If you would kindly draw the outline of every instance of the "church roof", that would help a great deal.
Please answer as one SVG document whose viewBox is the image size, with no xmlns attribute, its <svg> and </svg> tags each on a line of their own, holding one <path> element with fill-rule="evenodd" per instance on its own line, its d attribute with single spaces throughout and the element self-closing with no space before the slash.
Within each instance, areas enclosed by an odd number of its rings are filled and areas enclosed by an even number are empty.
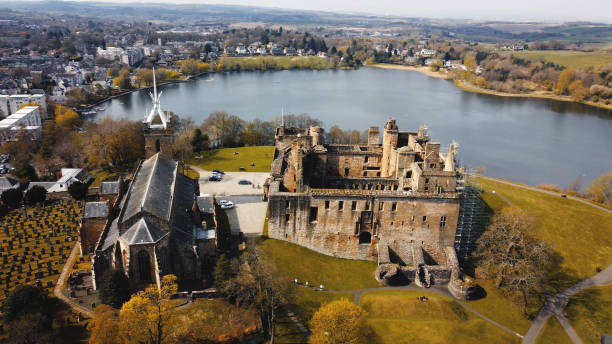
<svg viewBox="0 0 612 344">
<path fill-rule="evenodd" d="M 143 162 L 137 171 L 128 193 L 121 217 L 120 222 L 126 221 L 144 211 L 164 221 L 169 222 L 172 211 L 172 203 L 175 192 L 174 191 L 177 172 L 177 163 L 159 153 Z"/>
<path fill-rule="evenodd" d="M 128 245 L 147 244 L 153 244 L 157 242 L 168 234 L 168 233 L 152 222 L 151 222 L 145 218 L 141 218 L 124 233 L 121 236 L 122 239 L 126 241 Z"/>
<path fill-rule="evenodd" d="M 108 205 L 108 201 L 103 202 L 86 202 L 84 210 L 83 218 L 106 218 L 108 215 L 109 206 Z"/>
</svg>

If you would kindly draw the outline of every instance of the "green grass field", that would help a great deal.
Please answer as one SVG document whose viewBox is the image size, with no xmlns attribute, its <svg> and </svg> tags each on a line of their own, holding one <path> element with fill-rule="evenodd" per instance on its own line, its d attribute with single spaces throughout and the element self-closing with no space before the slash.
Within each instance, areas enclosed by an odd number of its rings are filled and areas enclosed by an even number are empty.
<svg viewBox="0 0 612 344">
<path fill-rule="evenodd" d="M 228 148 L 216 149 L 202 152 L 200 156 L 197 156 L 190 160 L 190 164 L 209 171 L 215 169 L 232 172 L 240 171 L 241 166 L 248 172 L 269 172 L 271 163 L 273 158 L 274 150 L 274 146 L 251 146 L 249 147 Z M 255 166 L 249 166 L 252 162 Z M 238 151 L 238 155 L 233 153 Z"/>
<path fill-rule="evenodd" d="M 548 277 L 548 287 L 553 291 L 560 291 L 582 279 L 589 277 L 597 273 L 596 269 L 608 267 L 612 254 L 612 215 L 587 205 L 565 198 L 541 193 L 478 178 L 478 182 L 486 192 L 494 190 L 507 198 L 514 204 L 526 210 L 534 219 L 538 228 L 537 236 L 550 245 L 558 256 L 557 261 L 553 261 L 554 272 Z M 494 197 L 486 195 L 484 199 L 492 209 L 498 209 L 504 204 Z"/>
<path fill-rule="evenodd" d="M 537 339 L 535 343 L 542 344 L 572 344 L 571 340 L 555 317 L 551 316 L 548 320 Z"/>
<path fill-rule="evenodd" d="M 109 172 L 105 170 L 100 169 L 96 169 L 91 171 L 90 170 L 91 179 L 92 177 L 93 181 L 90 187 L 99 187 L 102 181 L 116 181 L 118 178 L 118 174 L 113 172 Z"/>
<path fill-rule="evenodd" d="M 568 318 L 574 329 L 585 343 L 598 343 L 602 333 L 612 333 L 612 286 L 595 287 L 584 290 L 570 298 L 566 310 Z"/>
<path fill-rule="evenodd" d="M 290 280 L 296 278 L 303 283 L 307 281 L 314 286 L 324 285 L 326 289 L 335 290 L 354 290 L 379 286 L 374 277 L 374 272 L 376 268 L 376 262 L 369 261 L 342 259 L 324 255 L 300 246 L 288 242 L 272 239 L 265 239 L 259 248 L 261 254 L 275 265 L 281 275 Z"/>
<path fill-rule="evenodd" d="M 612 63 L 612 54 L 608 53 L 592 52 L 566 51 L 524 51 L 522 52 L 512 52 L 513 56 L 535 60 L 542 60 L 552 62 L 556 64 L 577 69 L 586 69 L 590 67 L 598 68 L 607 64 Z"/>
<path fill-rule="evenodd" d="M 425 291 L 376 291 L 366 293 L 362 296 L 360 304 L 368 313 L 368 322 L 376 334 L 376 342 L 383 343 L 520 343 L 519 338 L 469 313 L 450 298 Z M 423 295 L 427 296 L 430 301 L 422 302 L 416 298 Z"/>
</svg>

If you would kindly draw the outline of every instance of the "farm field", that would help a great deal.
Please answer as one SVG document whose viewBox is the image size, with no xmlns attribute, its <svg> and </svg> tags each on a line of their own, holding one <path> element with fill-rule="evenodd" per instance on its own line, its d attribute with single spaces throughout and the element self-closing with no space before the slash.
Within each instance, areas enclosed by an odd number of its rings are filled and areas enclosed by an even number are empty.
<svg viewBox="0 0 612 344">
<path fill-rule="evenodd" d="M 561 51 L 555 51 L 543 50 L 541 51 L 532 51 L 512 52 L 511 54 L 517 57 L 530 59 L 533 60 L 543 60 L 552 62 L 564 66 L 576 69 L 586 69 L 589 67 L 597 68 L 603 66 L 612 62 L 612 54 L 608 53 L 598 52 Z"/>
</svg>

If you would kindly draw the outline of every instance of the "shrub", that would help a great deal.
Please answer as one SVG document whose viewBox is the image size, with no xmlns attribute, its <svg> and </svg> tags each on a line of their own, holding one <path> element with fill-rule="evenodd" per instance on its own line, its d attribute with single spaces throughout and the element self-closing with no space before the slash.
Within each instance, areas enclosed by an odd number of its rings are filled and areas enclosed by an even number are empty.
<svg viewBox="0 0 612 344">
<path fill-rule="evenodd" d="M 68 187 L 68 191 L 71 196 L 76 200 L 82 200 L 86 197 L 88 189 L 88 188 L 87 184 L 77 181 L 75 182 L 74 182 Z"/>
<path fill-rule="evenodd" d="M 2 200 L 3 204 L 9 207 L 15 208 L 19 207 L 23 197 L 22 192 L 18 189 L 8 189 L 3 192 L 2 193 L 0 197 Z"/>
<path fill-rule="evenodd" d="M 8 322 L 15 320 L 23 315 L 30 314 L 34 314 L 38 313 L 44 316 L 50 326 L 51 316 L 51 304 L 46 292 L 42 289 L 31 285 L 18 285 L 13 291 L 9 293 L 4 303 L 2 308 L 4 319 Z"/>
<path fill-rule="evenodd" d="M 36 185 L 31 188 L 25 193 L 25 200 L 26 204 L 30 205 L 41 204 L 46 200 L 47 192 L 47 191 L 44 187 L 37 185 Z"/>
</svg>

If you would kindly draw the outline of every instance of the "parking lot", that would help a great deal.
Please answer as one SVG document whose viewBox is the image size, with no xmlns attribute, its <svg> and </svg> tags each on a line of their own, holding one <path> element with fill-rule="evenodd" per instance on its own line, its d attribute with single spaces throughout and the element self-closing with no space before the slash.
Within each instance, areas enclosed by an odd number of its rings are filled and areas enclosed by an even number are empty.
<svg viewBox="0 0 612 344">
<path fill-rule="evenodd" d="M 264 181 L 269 175 L 268 173 L 254 172 L 226 172 L 221 181 L 209 181 L 208 179 L 213 173 L 195 168 L 200 174 L 199 186 L 201 194 L 208 194 L 215 195 L 217 200 L 227 200 L 234 203 L 234 208 L 225 210 L 229 220 L 232 233 L 235 234 L 242 232 L 247 236 L 256 236 L 261 235 L 264 225 L 267 206 L 267 202 L 262 202 L 263 188 Z M 251 181 L 253 185 L 241 185 L 237 183 L 243 179 Z"/>
</svg>

